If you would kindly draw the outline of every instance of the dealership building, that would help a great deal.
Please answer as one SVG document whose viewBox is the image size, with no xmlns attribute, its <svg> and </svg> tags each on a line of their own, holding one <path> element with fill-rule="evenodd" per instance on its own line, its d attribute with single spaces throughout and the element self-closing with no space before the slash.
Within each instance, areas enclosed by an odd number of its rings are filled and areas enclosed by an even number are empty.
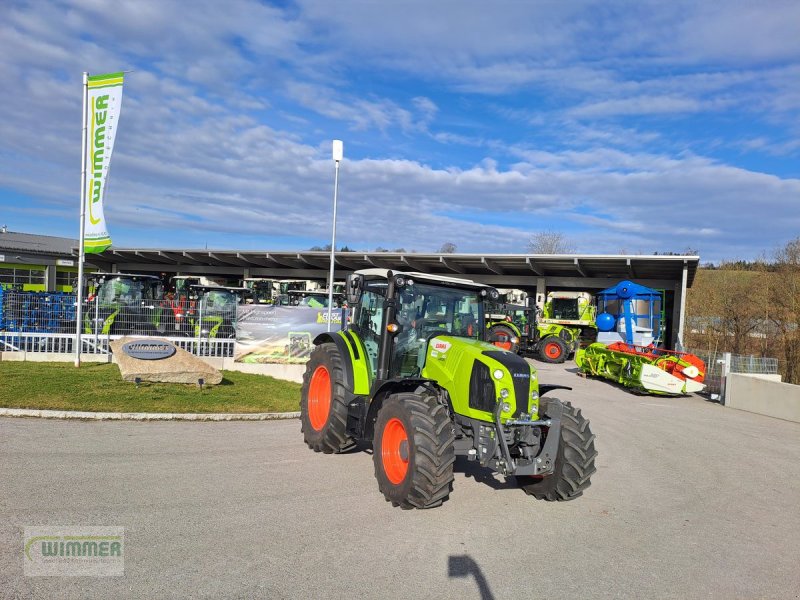
<svg viewBox="0 0 800 600">
<path fill-rule="evenodd" d="M 339 279 L 356 270 L 368 268 L 383 268 L 467 278 L 501 288 L 518 288 L 537 296 L 555 290 L 583 290 L 593 293 L 613 286 L 622 280 L 630 280 L 645 286 L 663 291 L 667 347 L 675 347 L 682 338 L 685 311 L 686 291 L 692 285 L 699 263 L 699 256 L 619 255 L 552 255 L 460 253 L 432 254 L 393 252 L 340 252 L 335 255 L 335 277 Z M 252 277 L 327 280 L 329 268 L 329 253 L 314 251 L 257 251 L 132 248 L 111 248 L 102 253 L 87 256 L 87 270 L 133 273 L 175 275 L 201 274 L 236 280 Z M 0 284 L 11 285 L 32 291 L 71 291 L 77 273 L 78 243 L 75 239 L 11 232 L 4 227 L 0 229 Z"/>
</svg>

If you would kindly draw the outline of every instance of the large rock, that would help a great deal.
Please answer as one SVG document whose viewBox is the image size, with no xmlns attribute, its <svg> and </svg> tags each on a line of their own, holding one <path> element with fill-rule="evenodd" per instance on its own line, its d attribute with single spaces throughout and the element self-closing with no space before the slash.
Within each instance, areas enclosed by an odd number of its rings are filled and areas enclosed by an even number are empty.
<svg viewBox="0 0 800 600">
<path fill-rule="evenodd" d="M 191 384 L 197 384 L 201 378 L 204 385 L 216 385 L 222 381 L 222 373 L 199 358 L 186 351 L 176 347 L 173 355 L 167 358 L 152 360 L 135 358 L 122 351 L 122 346 L 131 341 L 143 342 L 156 341 L 172 345 L 168 340 L 154 338 L 126 338 L 110 342 L 114 361 L 119 367 L 123 380 L 133 382 L 138 378 L 142 381 Z"/>
</svg>

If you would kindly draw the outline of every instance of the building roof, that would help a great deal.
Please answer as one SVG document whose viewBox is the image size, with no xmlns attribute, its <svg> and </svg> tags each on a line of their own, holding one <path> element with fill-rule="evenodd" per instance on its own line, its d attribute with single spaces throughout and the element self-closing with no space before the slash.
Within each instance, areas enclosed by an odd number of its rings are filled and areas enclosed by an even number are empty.
<svg viewBox="0 0 800 600">
<path fill-rule="evenodd" d="M 78 250 L 78 239 L 67 238 L 8 231 L 0 227 L 0 252 L 15 252 L 19 253 L 68 256 L 74 256 Z"/>
<path fill-rule="evenodd" d="M 687 285 L 691 286 L 699 264 L 699 256 L 623 255 L 601 255 L 581 254 L 559 255 L 509 254 L 430 254 L 383 252 L 337 252 L 335 256 L 337 268 L 352 271 L 371 268 L 383 268 L 407 272 L 412 271 L 468 278 L 479 277 L 549 277 L 681 281 L 684 264 L 687 268 Z M 275 270 L 294 269 L 308 271 L 319 271 L 323 279 L 329 267 L 329 253 L 317 251 L 243 251 L 140 249 L 116 248 L 92 256 L 93 261 L 105 261 L 124 269 L 126 264 L 137 265 L 148 264 L 167 270 L 183 266 L 202 266 Z"/>
</svg>

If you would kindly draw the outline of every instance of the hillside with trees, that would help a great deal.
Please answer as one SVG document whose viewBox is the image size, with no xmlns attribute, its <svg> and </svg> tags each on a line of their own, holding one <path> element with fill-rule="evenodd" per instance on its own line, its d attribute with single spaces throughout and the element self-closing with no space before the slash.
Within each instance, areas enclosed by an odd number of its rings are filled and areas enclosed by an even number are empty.
<svg viewBox="0 0 800 600">
<path fill-rule="evenodd" d="M 754 262 L 726 262 L 717 266 L 707 265 L 699 269 L 693 285 L 688 292 L 685 342 L 687 347 L 697 350 L 772 357 L 778 358 L 782 376 L 786 382 L 800 383 L 800 237 L 775 252 L 774 259 Z"/>
</svg>

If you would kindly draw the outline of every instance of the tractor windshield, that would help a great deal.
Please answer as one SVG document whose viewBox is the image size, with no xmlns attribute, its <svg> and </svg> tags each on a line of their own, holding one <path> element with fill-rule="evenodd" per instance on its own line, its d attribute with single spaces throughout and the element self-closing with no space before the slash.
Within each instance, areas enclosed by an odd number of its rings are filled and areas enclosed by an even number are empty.
<svg viewBox="0 0 800 600">
<path fill-rule="evenodd" d="M 578 304 L 578 300 L 573 298 L 555 298 L 552 302 L 552 308 L 553 318 L 567 320 L 576 320 L 580 318 L 580 314 Z"/>
<path fill-rule="evenodd" d="M 97 297 L 100 304 L 122 304 L 127 305 L 138 304 L 146 300 L 154 300 L 158 294 L 158 281 L 139 280 L 123 277 L 115 277 L 102 281 L 99 285 L 97 292 Z"/>
<path fill-rule="evenodd" d="M 238 301 L 238 296 L 227 290 L 208 290 L 202 297 L 202 309 L 204 313 L 229 312 L 235 312 Z"/>
<path fill-rule="evenodd" d="M 444 334 L 476 338 L 480 337 L 481 329 L 478 325 L 482 318 L 482 307 L 477 290 L 451 288 L 421 283 L 415 283 L 405 288 L 400 292 L 398 312 L 398 322 L 407 330 L 413 328 L 420 337 L 426 338 L 433 334 Z"/>
<path fill-rule="evenodd" d="M 476 290 L 452 288 L 427 284 L 417 283 L 407 286 L 399 292 L 397 314 L 397 321 L 401 327 L 394 341 L 393 353 L 390 371 L 392 376 L 414 376 L 420 373 L 425 361 L 425 349 L 429 340 L 438 335 L 460 336 L 480 339 L 482 333 L 483 305 Z"/>
</svg>

